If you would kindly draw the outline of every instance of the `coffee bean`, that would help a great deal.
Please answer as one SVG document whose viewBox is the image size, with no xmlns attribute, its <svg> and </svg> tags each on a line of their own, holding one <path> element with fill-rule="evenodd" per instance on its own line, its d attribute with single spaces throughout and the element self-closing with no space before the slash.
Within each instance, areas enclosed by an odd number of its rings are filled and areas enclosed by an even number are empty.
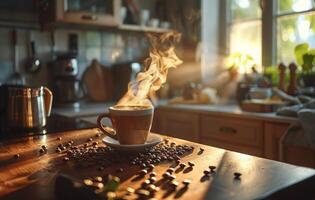
<svg viewBox="0 0 315 200">
<path fill-rule="evenodd" d="M 63 139 L 61 137 L 57 137 L 57 141 L 58 139 L 59 141 Z"/>
<path fill-rule="evenodd" d="M 96 141 L 91 144 L 94 146 L 95 146 L 99 143 Z"/>
<path fill-rule="evenodd" d="M 125 171 L 122 169 L 124 168 L 120 168 L 116 171 L 121 172 Z"/>
<path fill-rule="evenodd" d="M 175 175 L 171 175 L 167 178 L 172 181 L 172 180 L 176 179 L 176 176 Z"/>
<path fill-rule="evenodd" d="M 127 187 L 126 189 L 127 193 L 131 194 L 135 192 L 135 191 L 136 190 L 131 187 Z"/>
<path fill-rule="evenodd" d="M 205 174 L 203 175 L 209 175 L 210 174 L 210 170 L 206 169 L 206 171 L 205 169 L 203 173 Z"/>
<path fill-rule="evenodd" d="M 147 167 L 151 170 L 152 170 L 156 167 L 152 164 L 151 164 Z"/>
<path fill-rule="evenodd" d="M 64 157 L 63 161 L 64 160 L 65 161 L 69 161 L 69 157 Z"/>
<path fill-rule="evenodd" d="M 235 180 L 236 179 L 240 179 L 240 178 L 242 174 L 238 172 L 235 172 L 234 175 Z"/>
<path fill-rule="evenodd" d="M 204 149 L 200 147 L 200 151 L 203 152 L 204 150 Z"/>
<path fill-rule="evenodd" d="M 93 141 L 93 138 L 89 138 L 88 137 L 87 142 L 89 142 Z"/>
<path fill-rule="evenodd" d="M 169 141 L 169 139 L 165 139 L 164 142 L 167 144 Z"/>
<path fill-rule="evenodd" d="M 156 175 L 156 172 L 152 172 L 152 174 L 151 172 L 149 176 L 152 177 L 156 177 L 157 173 Z"/>
<path fill-rule="evenodd" d="M 103 178 L 99 176 L 95 177 L 94 180 L 98 182 L 102 182 L 103 180 Z"/>
<path fill-rule="evenodd" d="M 143 176 L 144 176 L 149 172 L 145 169 L 144 169 L 140 171 L 140 175 Z"/>
<path fill-rule="evenodd" d="M 93 185 L 93 181 L 90 179 L 84 179 L 83 182 L 85 185 L 89 186 Z"/>
<path fill-rule="evenodd" d="M 147 189 L 151 192 L 156 192 L 156 186 L 153 184 L 149 184 L 147 187 Z"/>
<path fill-rule="evenodd" d="M 176 187 L 178 186 L 178 182 L 174 180 L 170 182 L 170 186 L 177 188 Z"/>
<path fill-rule="evenodd" d="M 42 145 L 41 148 L 45 150 L 47 150 L 47 146 L 46 145 Z"/>
<path fill-rule="evenodd" d="M 185 163 L 181 163 L 180 166 L 181 168 L 185 168 L 186 166 L 186 164 Z"/>
<path fill-rule="evenodd" d="M 168 172 L 166 172 L 162 175 L 164 179 L 165 177 L 166 179 L 170 177 L 172 175 Z"/>
<path fill-rule="evenodd" d="M 184 187 L 188 187 L 188 186 L 191 182 L 192 181 L 188 179 L 184 179 L 182 183 L 186 186 Z"/>
<path fill-rule="evenodd" d="M 140 196 L 140 198 L 146 198 L 150 196 L 150 192 L 148 190 L 142 189 L 140 189 L 136 191 L 136 194 Z"/>
<path fill-rule="evenodd" d="M 107 198 L 105 199 L 116 199 L 116 195 L 117 196 L 115 192 L 107 192 L 106 195 Z"/>
<path fill-rule="evenodd" d="M 215 172 L 216 166 L 209 166 L 210 169 L 212 173 Z"/>
<path fill-rule="evenodd" d="M 41 148 L 39 151 L 40 154 L 44 154 L 46 151 L 45 150 Z"/>
<path fill-rule="evenodd" d="M 98 133 L 94 136 L 97 137 L 101 137 L 101 133 Z"/>
<path fill-rule="evenodd" d="M 147 188 L 147 186 L 151 183 L 150 180 L 145 180 L 141 185 L 142 188 Z"/>
<path fill-rule="evenodd" d="M 191 167 L 195 166 L 195 163 L 191 161 L 190 162 L 189 160 L 188 165 Z"/>
<path fill-rule="evenodd" d="M 58 146 L 56 149 L 56 153 L 61 153 L 61 150 Z"/>
<path fill-rule="evenodd" d="M 150 177 L 149 179 L 151 184 L 155 183 L 157 179 L 155 178 L 157 177 Z"/>
<path fill-rule="evenodd" d="M 19 159 L 20 158 L 20 154 L 15 154 L 14 157 L 15 159 Z"/>
<path fill-rule="evenodd" d="M 176 170 L 174 168 L 170 168 L 166 170 L 168 171 L 166 172 L 169 172 L 171 174 Z"/>
</svg>

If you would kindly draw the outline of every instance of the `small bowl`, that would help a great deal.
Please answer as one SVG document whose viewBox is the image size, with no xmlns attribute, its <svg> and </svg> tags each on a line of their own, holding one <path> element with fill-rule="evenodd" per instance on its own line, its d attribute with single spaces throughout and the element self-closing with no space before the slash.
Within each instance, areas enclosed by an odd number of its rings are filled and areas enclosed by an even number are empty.
<svg viewBox="0 0 315 200">
<path fill-rule="evenodd" d="M 269 88 L 251 88 L 249 92 L 249 97 L 252 99 L 269 99 L 272 95 L 272 90 Z"/>
</svg>

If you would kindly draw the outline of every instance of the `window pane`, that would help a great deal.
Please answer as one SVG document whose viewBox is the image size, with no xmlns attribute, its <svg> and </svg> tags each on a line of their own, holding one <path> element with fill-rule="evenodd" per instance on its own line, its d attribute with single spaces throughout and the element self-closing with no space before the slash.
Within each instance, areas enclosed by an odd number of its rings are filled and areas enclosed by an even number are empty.
<svg viewBox="0 0 315 200">
<path fill-rule="evenodd" d="M 302 43 L 307 42 L 311 47 L 315 48 L 315 11 L 310 14 L 306 15 L 298 15 L 286 16 L 278 18 L 277 42 L 277 61 L 290 62 L 295 60 L 294 53 L 294 49 L 296 45 Z"/>
<path fill-rule="evenodd" d="M 255 21 L 239 23 L 235 24 L 231 26 L 230 39 L 230 53 L 240 53 L 250 55 L 252 56 L 256 63 L 256 64 L 261 65 L 261 21 L 259 20 L 260 21 Z M 240 69 L 243 70 L 244 73 L 244 69 Z"/>
<path fill-rule="evenodd" d="M 280 13 L 297 12 L 309 10 L 313 8 L 315 8 L 315 4 L 313 0 L 278 0 L 278 13 Z"/>
<path fill-rule="evenodd" d="M 261 10 L 259 4 L 259 0 L 230 0 L 231 5 L 232 17 L 232 21 L 246 20 L 251 19 L 257 19 L 261 17 Z"/>
</svg>

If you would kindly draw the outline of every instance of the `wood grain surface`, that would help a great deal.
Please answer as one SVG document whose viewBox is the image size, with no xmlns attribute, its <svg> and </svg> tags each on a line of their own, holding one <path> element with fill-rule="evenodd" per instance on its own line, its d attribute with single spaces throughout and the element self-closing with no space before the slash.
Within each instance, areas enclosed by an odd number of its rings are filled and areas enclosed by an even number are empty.
<svg viewBox="0 0 315 200">
<path fill-rule="evenodd" d="M 180 160 L 184 163 L 192 161 L 197 164 L 190 170 L 176 170 L 175 175 L 179 185 L 174 192 L 168 193 L 162 189 L 157 193 L 155 198 L 160 199 L 272 199 L 310 199 L 315 196 L 314 186 L 315 184 L 315 170 L 282 163 L 212 147 L 168 137 L 172 141 L 176 142 L 176 144 L 184 144 L 191 145 L 195 147 L 194 151 Z M 0 199 L 55 199 L 54 188 L 55 180 L 57 173 L 64 173 L 77 178 L 81 178 L 94 177 L 98 175 L 112 174 L 121 178 L 122 183 L 120 188 L 123 189 L 130 186 L 136 189 L 148 177 L 141 179 L 135 179 L 136 175 L 141 169 L 140 167 L 128 165 L 127 163 L 115 164 L 102 171 L 97 170 L 96 166 L 81 169 L 75 168 L 72 161 L 66 162 L 62 160 L 64 154 L 56 153 L 55 148 L 62 142 L 73 140 L 75 145 L 86 143 L 87 139 L 92 137 L 94 141 L 100 141 L 103 137 L 95 137 L 99 130 L 97 129 L 91 129 L 87 130 L 72 131 L 41 136 L 37 136 L 18 139 L 4 140 L 0 141 Z M 157 174 L 158 181 L 164 172 L 168 169 L 171 164 L 160 164 L 153 169 Z M 209 167 L 209 165 L 213 165 L 217 167 L 216 172 L 207 177 L 203 175 L 203 171 Z M 48 150 L 47 154 L 39 154 L 40 145 L 46 145 Z M 188 188 L 184 188 L 181 182 L 185 179 L 189 179 L 192 181 Z M 238 172 L 242 173 L 241 179 L 234 179 L 234 172 Z M 14 158 L 15 153 L 20 155 L 19 159 Z M 117 168 L 123 168 L 124 172 L 118 172 Z M 204 152 L 199 152 L 200 147 L 205 148 Z M 62 137 L 61 142 L 56 137 Z"/>
</svg>

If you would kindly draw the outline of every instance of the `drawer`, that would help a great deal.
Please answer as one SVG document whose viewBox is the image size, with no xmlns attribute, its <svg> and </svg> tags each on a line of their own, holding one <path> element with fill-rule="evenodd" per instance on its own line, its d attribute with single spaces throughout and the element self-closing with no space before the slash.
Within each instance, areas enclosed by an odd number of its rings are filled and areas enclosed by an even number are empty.
<svg viewBox="0 0 315 200">
<path fill-rule="evenodd" d="M 231 143 L 251 146 L 258 147 L 263 147 L 263 123 L 258 121 L 239 118 L 225 117 L 219 117 L 202 115 L 201 119 L 200 130 L 202 137 L 210 139 L 214 139 Z"/>
</svg>

